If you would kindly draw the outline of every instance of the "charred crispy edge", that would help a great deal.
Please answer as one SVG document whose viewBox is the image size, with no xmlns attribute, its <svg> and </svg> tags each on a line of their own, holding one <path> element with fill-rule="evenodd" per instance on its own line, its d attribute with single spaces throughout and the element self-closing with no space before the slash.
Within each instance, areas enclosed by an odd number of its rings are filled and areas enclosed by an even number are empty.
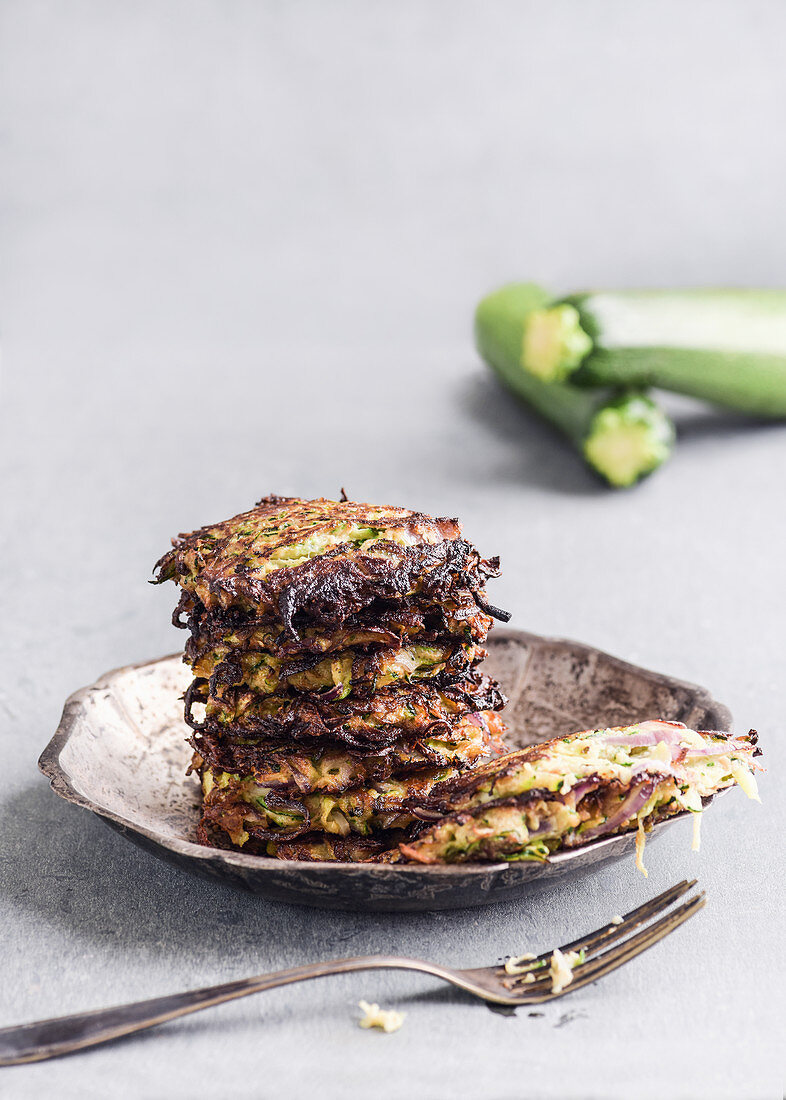
<svg viewBox="0 0 786 1100">
<path fill-rule="evenodd" d="M 215 666 L 232 665 L 232 674 L 239 669 L 244 654 L 256 654 L 280 661 L 279 675 L 283 679 L 309 671 L 325 661 L 333 661 L 351 657 L 353 681 L 377 676 L 389 662 L 395 661 L 402 650 L 411 647 L 396 645 L 352 646 L 326 653 L 307 652 L 296 655 L 284 655 L 274 649 L 256 646 L 240 647 L 228 647 L 226 654 Z M 487 656 L 487 651 L 477 643 L 448 635 L 430 644 L 432 648 L 441 650 L 441 658 L 434 663 L 448 663 L 464 657 L 466 662 L 474 666 Z M 191 638 L 186 645 L 184 659 L 187 664 L 193 665 L 209 650 L 199 650 Z M 220 678 L 217 683 L 235 684 L 243 681 Z"/>
<path fill-rule="evenodd" d="M 341 837 L 326 833 L 310 833 L 295 840 L 284 840 L 279 844 L 274 842 L 267 845 L 267 853 L 278 859 L 288 859 L 318 861 L 328 858 L 336 862 L 363 862 L 398 861 L 398 846 L 413 836 L 411 829 L 390 829 L 390 831 L 376 834 L 372 837 L 350 836 Z M 312 855 L 313 846 L 327 843 L 333 850 L 333 854 L 330 858 L 323 855 Z M 356 858 L 358 853 L 368 853 L 361 859 Z"/>
<path fill-rule="evenodd" d="M 377 598 L 358 612 L 314 638 L 305 637 L 306 624 L 298 624 L 297 629 L 302 632 L 298 641 L 286 633 L 278 619 L 270 615 L 260 617 L 236 607 L 208 609 L 193 593 L 183 590 L 171 620 L 176 627 L 189 630 L 192 636 L 185 645 L 188 659 L 223 643 L 227 635 L 234 634 L 245 640 L 235 648 L 246 649 L 254 633 L 268 633 L 271 637 L 271 648 L 288 656 L 305 658 L 315 653 L 321 657 L 348 647 L 345 638 L 353 633 L 372 633 L 375 637 L 364 645 L 431 644 L 441 642 L 471 641 L 478 645 L 484 642 L 492 625 L 490 616 L 479 607 L 479 594 L 466 589 L 456 589 L 449 597 L 457 606 L 447 610 L 441 602 L 409 597 L 396 601 L 387 601 Z"/>
<path fill-rule="evenodd" d="M 185 722 L 195 731 L 207 731 L 217 736 L 257 737 L 280 743 L 292 740 L 327 739 L 360 749 L 374 749 L 414 735 L 412 729 L 393 722 L 366 726 L 362 734 L 351 731 L 346 724 L 367 711 L 369 700 L 349 699 L 336 702 L 321 701 L 318 697 L 293 693 L 286 696 L 291 705 L 283 717 L 246 716 L 228 725 L 209 719 L 200 724 L 192 713 L 192 705 L 205 702 L 208 697 L 207 681 L 195 679 L 185 692 Z M 460 715 L 435 718 L 426 728 L 417 728 L 414 738 L 450 735 L 456 718 L 471 712 L 496 711 L 503 709 L 506 699 L 496 682 L 482 674 L 476 674 L 467 682 L 437 690 L 428 684 L 404 690 L 389 688 L 373 697 L 376 702 L 387 696 L 392 709 L 411 698 L 416 705 L 423 703 L 440 708 L 440 695 L 466 708 Z"/>
<path fill-rule="evenodd" d="M 397 830 L 387 839 L 378 839 L 370 837 L 334 837 L 330 834 L 306 834 L 293 841 L 270 842 L 267 846 L 267 854 L 272 855 L 276 858 L 303 861 L 324 861 L 327 857 L 330 861 L 343 862 L 367 862 L 380 856 L 385 852 L 395 850 L 402 841 L 401 830 Z M 333 851 L 329 857 L 322 853 L 314 854 L 315 846 L 325 844 Z M 356 858 L 362 852 L 362 858 Z"/>
<path fill-rule="evenodd" d="M 385 551 L 389 557 L 384 558 L 357 551 L 348 556 L 344 545 L 299 566 L 273 573 L 270 581 L 250 581 L 247 592 L 252 603 L 266 603 L 276 607 L 283 625 L 292 636 L 300 637 L 294 620 L 299 614 L 307 612 L 310 620 L 330 624 L 339 612 L 343 618 L 358 611 L 376 598 L 401 599 L 416 594 L 437 597 L 447 595 L 456 584 L 473 589 L 483 588 L 487 578 L 498 575 L 498 568 L 481 558 L 476 550 L 463 539 L 415 547 L 380 540 L 376 545 L 377 551 Z M 231 584 L 227 587 L 232 597 L 237 594 Z"/>
<path fill-rule="evenodd" d="M 190 742 L 196 751 L 191 767 L 197 770 L 201 762 L 214 769 L 244 775 L 255 775 L 261 771 L 274 771 L 289 767 L 294 771 L 296 766 L 294 762 L 291 766 L 286 758 L 280 764 L 275 758 L 276 750 L 259 756 L 252 747 L 247 751 L 231 752 L 231 744 L 218 740 L 206 742 L 204 734 L 192 736 Z M 392 746 L 382 746 L 376 751 L 361 752 L 341 746 L 338 750 L 353 758 L 353 762 L 363 769 L 366 782 L 372 783 L 428 765 L 428 763 L 402 765 L 400 772 L 396 767 L 396 761 L 392 757 Z M 271 788 L 285 790 L 301 794 L 318 793 L 316 789 L 301 787 L 292 778 L 278 783 L 266 782 Z M 351 779 L 341 786 L 326 788 L 325 793 L 335 794 L 341 793 L 357 783 L 358 779 Z M 297 755 L 298 748 L 280 748 L 279 753 L 291 758 Z M 331 751 L 323 745 L 321 750 L 309 744 L 305 747 L 306 752 Z"/>
<path fill-rule="evenodd" d="M 475 760 L 457 760 L 430 748 L 426 743 L 428 735 L 404 745 L 400 742 L 364 750 L 324 741 L 307 741 L 292 745 L 241 745 L 207 731 L 193 733 L 189 741 L 196 752 L 189 770 L 198 770 L 203 763 L 214 769 L 243 775 L 280 771 L 289 768 L 293 776 L 276 784 L 266 780 L 266 785 L 283 790 L 297 791 L 301 794 L 318 793 L 318 789 L 301 785 L 295 777 L 298 759 L 303 756 L 317 756 L 329 752 L 337 752 L 349 758 L 352 765 L 364 773 L 364 781 L 372 784 L 390 778 L 405 778 L 423 768 L 452 766 L 464 769 L 472 766 Z M 486 724 L 480 728 L 481 740 L 479 747 L 481 759 L 508 752 L 502 738 L 505 729 L 492 729 Z M 355 776 L 342 784 L 324 788 L 325 793 L 339 794 L 360 782 Z M 408 760 L 397 750 L 402 747 L 420 754 L 422 759 Z"/>
<path fill-rule="evenodd" d="M 320 737 L 362 754 L 372 754 L 380 752 L 406 736 L 406 732 L 395 726 L 372 728 L 358 732 L 342 727 L 324 727 L 324 733 L 319 733 L 319 728 L 313 721 L 303 720 L 301 725 L 290 724 L 285 730 L 271 722 L 265 725 L 263 720 L 257 720 L 254 724 L 254 734 L 284 744 L 290 741 L 298 744 Z M 440 736 L 434 729 L 439 726 L 444 727 L 444 723 L 435 721 L 427 732 L 421 730 L 413 736 L 417 738 Z M 219 733 L 226 732 L 220 726 L 205 727 L 205 731 Z"/>
<path fill-rule="evenodd" d="M 457 744 L 467 740 L 473 735 L 480 737 L 481 741 L 501 744 L 507 729 L 502 719 L 494 712 L 469 711 L 449 721 L 445 719 L 435 719 L 412 737 L 400 737 L 389 745 L 360 749 L 326 738 L 303 738 L 295 744 L 275 739 L 235 737 L 236 730 L 212 726 L 200 728 L 192 733 L 188 741 L 209 762 L 241 755 L 248 757 L 249 764 L 256 760 L 267 770 L 274 770 L 277 760 L 286 760 L 287 756 L 322 755 L 329 752 L 337 752 L 358 760 L 383 756 L 395 756 L 398 750 L 429 752 L 425 742 L 431 739 L 437 739 Z M 221 767 L 226 771 L 236 770 L 230 767 Z M 453 742 L 450 736 L 459 733 Z"/>
<path fill-rule="evenodd" d="M 499 608 L 492 604 L 486 599 L 484 590 L 473 591 L 474 598 L 479 608 L 488 615 L 500 621 L 505 623 L 509 622 L 512 617 L 512 613 Z M 487 564 L 496 570 L 488 575 L 491 577 L 499 576 L 499 558 L 495 557 L 487 560 Z"/>
<path fill-rule="evenodd" d="M 727 731 L 697 731 L 702 736 L 710 736 L 716 738 L 720 738 L 727 741 L 747 742 L 752 748 L 752 757 L 756 757 L 762 755 L 762 750 L 758 745 L 758 734 L 756 730 L 750 729 L 747 734 L 737 734 Z"/>
<path fill-rule="evenodd" d="M 171 617 L 172 625 L 179 629 L 190 629 L 191 622 L 191 618 L 195 604 L 195 598 L 192 593 L 185 590 L 181 590 L 179 598 Z"/>
<path fill-rule="evenodd" d="M 299 726 L 291 723 L 283 733 L 280 725 L 257 723 L 254 729 L 232 730 L 216 724 L 201 727 L 195 732 L 230 741 L 244 740 L 250 738 L 268 741 L 283 748 L 291 744 L 293 751 L 299 751 L 302 744 L 309 745 L 316 741 L 353 752 L 360 756 L 380 754 L 402 741 L 414 744 L 429 739 L 441 739 L 453 744 L 460 740 L 449 722 L 437 719 L 420 729 L 408 731 L 396 726 L 378 727 L 357 731 L 343 727 L 321 727 L 305 718 Z"/>
<path fill-rule="evenodd" d="M 468 710 L 481 711 L 501 711 L 507 704 L 508 700 L 497 681 L 474 668 L 472 675 L 462 682 L 449 685 L 441 690 L 442 694 L 454 701 L 462 702 Z"/>
<path fill-rule="evenodd" d="M 392 744 L 401 737 L 401 729 L 392 726 L 368 729 L 357 733 L 345 727 L 330 727 L 319 725 L 317 719 L 295 716 L 290 716 L 290 720 L 284 723 L 277 719 L 256 718 L 247 722 L 242 729 L 243 735 L 257 736 L 273 741 L 277 740 L 281 743 L 309 741 L 321 737 L 360 751 L 374 752 Z M 192 723 L 192 728 L 218 734 L 227 733 L 227 728 L 214 723 L 200 727 Z"/>
<path fill-rule="evenodd" d="M 302 501 L 303 498 L 284 496 L 272 493 L 265 496 L 255 502 L 254 509 L 260 508 L 264 506 L 272 506 L 279 507 L 293 501 Z"/>
<path fill-rule="evenodd" d="M 413 677 L 411 683 L 415 684 L 424 680 L 439 689 L 465 679 L 487 657 L 487 652 L 468 643 L 454 642 L 439 647 L 444 650 L 442 659 L 433 666 L 437 671 Z M 351 676 L 351 695 L 359 699 L 368 699 L 375 694 L 376 684 L 379 675 L 384 673 L 387 662 L 396 659 L 399 649 L 381 648 L 373 652 L 346 650 L 353 654 Z M 219 695 L 222 689 L 245 685 L 241 651 L 233 651 L 213 668 L 209 681 L 210 694 Z M 297 660 L 284 663 L 279 671 L 279 689 L 287 690 L 287 680 L 320 664 L 322 660 L 331 660 L 330 655 L 322 658 Z M 324 692 L 329 697 L 336 689 L 335 685 Z M 471 648 L 476 649 L 472 656 L 466 651 Z M 313 692 L 301 692 L 313 696 Z"/>
<path fill-rule="evenodd" d="M 257 697 L 263 702 L 273 699 L 288 703 L 291 710 L 307 709 L 318 711 L 325 720 L 342 721 L 367 713 L 370 705 L 389 705 L 391 709 L 408 702 L 417 705 L 440 706 L 442 696 L 452 703 L 463 705 L 467 711 L 501 710 L 508 703 L 496 680 L 479 671 L 477 662 L 469 668 L 463 678 L 444 684 L 436 684 L 433 678 L 410 684 L 392 685 L 364 697 L 348 697 L 339 700 L 331 698 L 329 693 L 304 693 L 291 690 L 269 695 L 260 695 L 241 685 L 233 685 L 221 694 L 221 701 L 231 706 L 239 696 L 247 695 Z M 196 702 L 207 703 L 210 698 L 209 682 L 205 678 L 197 677 L 191 684 L 184 697 L 187 704 Z M 191 728 L 200 728 L 198 723 Z"/>
<path fill-rule="evenodd" d="M 204 704 L 208 696 L 207 683 L 204 679 L 198 678 L 194 678 L 189 685 L 184 694 L 184 718 L 187 725 L 193 730 L 198 731 L 206 727 L 208 723 L 199 723 L 193 716 L 192 709 L 195 704 Z"/>
<path fill-rule="evenodd" d="M 421 820 L 433 822 L 421 835 L 422 838 L 429 837 L 436 829 L 448 824 L 465 824 L 491 810 L 504 807 L 523 808 L 534 802 L 540 801 L 563 804 L 567 796 L 544 788 L 536 788 L 521 794 L 505 798 L 493 799 L 478 805 L 451 810 L 437 800 L 429 799 L 429 805 L 407 806 L 412 812 L 417 811 L 417 815 Z M 582 796 L 595 792 L 601 784 L 598 776 L 598 783 L 595 787 L 584 792 Z M 612 790 L 612 783 L 607 788 Z"/>
<path fill-rule="evenodd" d="M 398 858 L 398 845 L 414 836 L 414 831 L 401 829 L 377 833 L 373 837 L 347 836 L 313 832 L 291 839 L 279 837 L 273 841 L 256 840 L 252 835 L 243 846 L 234 845 L 228 835 L 221 828 L 203 820 L 198 825 L 198 840 L 200 844 L 229 851 L 241 851 L 247 854 L 297 861 L 367 862 Z M 332 855 L 313 855 L 313 849 L 316 844 L 327 844 L 333 851 Z M 368 853 L 361 859 L 356 858 L 359 852 Z"/>
<path fill-rule="evenodd" d="M 301 817 L 301 823 L 287 828 L 270 829 L 259 823 L 243 819 L 244 830 L 259 839 L 268 840 L 297 837 L 311 830 L 311 822 L 309 810 L 303 801 L 297 798 L 288 798 L 279 793 L 271 791 L 266 797 L 267 807 L 261 812 L 267 814 L 268 809 L 274 812 L 278 810 L 295 814 Z M 203 799 L 201 825 L 209 824 L 227 830 L 221 822 L 226 816 L 228 807 L 235 807 L 242 812 L 242 807 L 247 805 L 249 813 L 257 811 L 243 798 L 237 787 L 221 788 L 215 787 Z"/>
<path fill-rule="evenodd" d="M 241 814 L 244 830 L 249 834 L 267 840 L 299 837 L 313 829 L 308 803 L 309 799 L 332 799 L 333 792 L 285 792 L 266 789 L 264 807 L 257 807 L 244 795 L 243 786 L 246 777 L 232 777 L 227 787 L 214 787 L 203 799 L 203 819 L 223 828 L 222 821 L 233 809 Z M 337 797 L 355 797 L 358 807 L 357 814 L 404 816 L 408 822 L 418 818 L 416 811 L 427 799 L 431 782 L 430 769 L 421 769 L 406 780 L 407 791 L 403 793 L 381 792 L 357 783 Z M 277 810 L 301 818 L 298 824 L 269 828 L 269 822 Z M 262 815 L 268 824 L 254 820 L 252 815 Z M 242 806 L 248 807 L 248 817 L 242 815 Z"/>
<path fill-rule="evenodd" d="M 239 566 L 229 575 L 204 578 L 205 587 L 217 598 L 257 609 L 258 613 L 276 615 L 292 638 L 299 639 L 302 625 L 295 621 L 305 616 L 311 624 L 329 626 L 354 614 L 377 598 L 402 599 L 414 595 L 444 597 L 456 586 L 480 591 L 488 578 L 499 575 L 498 559 L 484 560 L 466 540 L 455 539 L 412 547 L 385 540 L 375 543 L 376 555 L 364 553 L 353 544 L 341 544 L 299 565 L 279 569 L 264 579 Z M 179 559 L 180 547 L 163 557 L 156 566 L 156 582 L 177 578 L 178 570 L 188 571 Z"/>
<path fill-rule="evenodd" d="M 496 607 L 484 599 L 478 597 L 478 605 L 485 613 L 499 621 L 506 623 L 510 621 L 512 617 L 512 613 Z"/>
</svg>

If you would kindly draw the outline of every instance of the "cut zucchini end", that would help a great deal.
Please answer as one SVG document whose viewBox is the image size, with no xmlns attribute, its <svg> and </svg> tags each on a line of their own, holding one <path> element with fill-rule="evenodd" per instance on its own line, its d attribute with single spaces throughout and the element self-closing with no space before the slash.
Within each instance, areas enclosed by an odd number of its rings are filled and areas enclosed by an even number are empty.
<svg viewBox="0 0 786 1100">
<path fill-rule="evenodd" d="M 560 304 L 549 308 L 533 310 L 526 319 L 522 343 L 521 364 L 524 369 L 541 380 L 549 382 L 564 381 L 572 375 L 593 346 L 591 338 L 582 328 L 578 311 L 570 304 Z"/>
<path fill-rule="evenodd" d="M 664 463 L 671 454 L 674 441 L 674 430 L 671 421 L 657 405 L 642 394 L 624 395 L 612 404 L 600 410 L 593 420 L 583 447 L 584 456 L 589 465 L 612 486 L 622 488 L 630 487 Z"/>
</svg>

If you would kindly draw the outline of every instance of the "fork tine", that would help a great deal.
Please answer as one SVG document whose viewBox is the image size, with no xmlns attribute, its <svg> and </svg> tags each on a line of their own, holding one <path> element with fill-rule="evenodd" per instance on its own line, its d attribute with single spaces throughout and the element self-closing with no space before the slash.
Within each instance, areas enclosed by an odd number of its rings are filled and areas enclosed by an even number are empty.
<svg viewBox="0 0 786 1100">
<path fill-rule="evenodd" d="M 612 943 L 620 939 L 655 916 L 681 897 L 697 884 L 696 879 L 690 881 L 684 880 L 624 915 L 621 923 L 610 923 L 582 938 L 560 948 L 563 953 L 574 950 L 592 952 L 598 947 Z"/>
<path fill-rule="evenodd" d="M 705 893 L 700 893 L 676 909 L 614 949 L 603 953 L 590 962 L 577 967 L 574 972 L 577 977 L 559 994 L 549 994 L 543 999 L 550 999 L 578 989 L 589 983 L 598 980 L 642 953 L 669 934 L 697 913 L 706 903 Z"/>
<path fill-rule="evenodd" d="M 681 881 L 660 894 L 625 914 L 620 923 L 609 923 L 583 937 L 561 946 L 560 950 L 564 953 L 571 951 L 583 951 L 587 954 L 595 954 L 598 950 L 623 938 L 675 902 L 697 884 L 697 879 Z M 531 960 L 520 976 L 514 976 L 508 984 L 510 988 L 526 984 L 523 980 L 527 973 L 535 972 L 538 978 L 546 975 L 536 973 L 549 961 L 553 952 L 553 948 Z M 529 991 L 534 991 L 533 985 L 529 982 Z"/>
</svg>

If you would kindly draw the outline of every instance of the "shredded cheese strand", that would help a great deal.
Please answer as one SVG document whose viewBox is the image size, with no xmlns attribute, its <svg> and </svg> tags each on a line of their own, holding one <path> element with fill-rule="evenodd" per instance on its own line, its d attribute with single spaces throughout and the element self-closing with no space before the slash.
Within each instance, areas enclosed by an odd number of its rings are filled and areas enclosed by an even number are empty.
<svg viewBox="0 0 786 1100">
<path fill-rule="evenodd" d="M 646 877 L 648 877 L 648 872 L 645 867 L 643 861 L 643 856 L 646 842 L 643 821 L 640 817 L 638 824 L 636 839 L 636 868 Z"/>
<path fill-rule="evenodd" d="M 702 816 L 702 812 L 693 812 L 693 831 L 691 848 L 693 852 L 698 852 L 700 848 L 701 837 L 700 836 Z"/>
</svg>

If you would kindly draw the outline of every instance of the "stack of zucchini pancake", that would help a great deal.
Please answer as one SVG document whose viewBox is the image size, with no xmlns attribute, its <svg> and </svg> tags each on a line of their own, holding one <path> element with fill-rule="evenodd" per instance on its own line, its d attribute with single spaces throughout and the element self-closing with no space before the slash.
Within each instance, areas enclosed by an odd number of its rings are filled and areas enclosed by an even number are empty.
<svg viewBox="0 0 786 1100">
<path fill-rule="evenodd" d="M 645 832 L 660 820 L 689 810 L 694 816 L 695 842 L 703 808 L 714 793 L 736 783 L 755 798 L 756 737 L 692 731 L 678 723 L 651 721 L 625 727 L 584 731 L 513 752 L 504 744 L 503 694 L 480 667 L 493 618 L 509 618 L 486 601 L 485 582 L 498 575 L 498 558 L 484 559 L 463 536 L 457 520 L 431 517 L 401 508 L 337 501 L 270 497 L 232 519 L 180 536 L 156 565 L 156 581 L 174 580 L 182 590 L 173 621 L 190 632 L 184 655 L 195 676 L 185 696 L 185 713 L 203 793 L 199 838 L 203 843 L 286 859 L 353 861 L 545 860 L 555 851 L 621 831 L 638 830 L 639 865 Z"/>
<path fill-rule="evenodd" d="M 486 602 L 485 582 L 498 574 L 498 559 L 485 560 L 463 537 L 457 520 L 433 518 L 404 509 L 338 501 L 267 497 L 248 512 L 181 537 L 157 565 L 157 580 L 174 579 L 183 591 L 173 620 L 190 631 L 184 657 L 196 676 L 186 694 L 186 720 L 192 729 L 193 765 L 204 786 L 200 839 L 282 858 L 355 860 L 371 858 L 414 836 L 420 807 L 436 786 L 504 752 L 501 689 L 479 669 L 493 616 L 507 617 Z"/>
</svg>

